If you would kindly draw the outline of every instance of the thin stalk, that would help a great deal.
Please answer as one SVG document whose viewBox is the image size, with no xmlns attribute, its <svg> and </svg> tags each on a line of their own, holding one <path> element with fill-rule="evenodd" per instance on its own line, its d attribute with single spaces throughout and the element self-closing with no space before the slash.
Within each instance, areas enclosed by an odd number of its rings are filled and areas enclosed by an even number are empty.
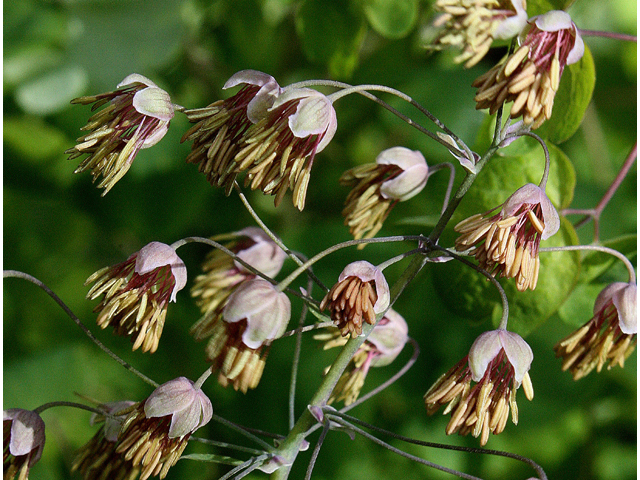
<svg viewBox="0 0 640 480">
<path fill-rule="evenodd" d="M 264 453 L 263 451 L 251 448 L 233 444 L 213 440 L 200 437 L 191 436 L 188 441 L 194 441 L 208 445 L 233 450 L 240 452 L 249 453 L 253 455 L 260 455 Z"/>
<path fill-rule="evenodd" d="M 426 447 L 480 454 L 487 455 L 501 456 L 520 461 L 529 465 L 537 472 L 540 480 L 547 480 L 546 472 L 535 462 L 529 458 L 508 452 L 497 450 L 489 449 L 458 446 L 418 440 L 403 436 L 395 433 L 367 423 L 355 417 L 332 411 L 330 414 L 338 415 L 353 423 L 357 424 L 378 432 L 391 436 L 391 437 L 404 442 Z"/>
<path fill-rule="evenodd" d="M 576 245 L 574 246 L 552 247 L 539 248 L 539 252 L 549 252 L 572 251 L 598 251 L 613 255 L 622 261 L 627 269 L 629 274 L 629 283 L 636 283 L 636 277 L 633 265 L 626 256 L 616 250 L 607 247 L 596 245 Z"/>
<path fill-rule="evenodd" d="M 388 267 L 411 256 L 421 252 L 422 250 L 421 248 L 417 248 L 409 251 L 387 260 L 376 267 L 382 271 Z"/>
<path fill-rule="evenodd" d="M 253 434 L 248 431 L 248 429 L 223 418 L 214 413 L 211 419 L 215 421 L 222 424 L 246 437 L 257 443 L 267 451 L 271 453 L 274 449 L 274 447 L 260 438 Z"/>
<path fill-rule="evenodd" d="M 62 406 L 75 408 L 84 410 L 101 415 L 108 417 L 112 417 L 107 413 L 101 409 L 74 402 L 62 401 L 55 401 L 53 402 L 49 402 L 42 405 L 33 410 L 35 413 L 39 414 L 50 408 Z"/>
<path fill-rule="evenodd" d="M 428 461 L 416 456 L 407 453 L 383 441 L 363 430 L 346 421 L 338 415 L 327 413 L 326 416 L 337 423 L 355 432 L 392 452 L 411 460 L 458 477 L 469 480 L 482 480 L 481 478 L 462 472 Z"/>
<path fill-rule="evenodd" d="M 637 42 L 637 36 L 633 35 L 611 32 L 599 31 L 579 29 L 581 36 L 591 36 L 608 38 L 618 40 L 633 42 Z"/>
<path fill-rule="evenodd" d="M 330 425 L 328 421 L 324 426 L 317 443 L 313 450 L 311 458 L 304 478 L 306 480 L 310 480 L 315 464 L 321 448 L 328 432 L 330 431 Z"/>
<path fill-rule="evenodd" d="M 140 372 L 121 358 L 98 340 L 92 333 L 71 310 L 49 287 L 39 280 L 32 276 L 23 272 L 12 270 L 3 270 L 3 278 L 19 278 L 30 282 L 38 286 L 50 296 L 65 312 L 82 330 L 89 339 L 108 355 L 126 369 L 138 377 L 146 383 L 156 388 L 160 385 L 159 384 Z"/>
<path fill-rule="evenodd" d="M 444 213 L 449 202 L 455 179 L 455 168 L 453 164 L 447 162 L 445 163 L 437 164 L 429 168 L 429 177 L 434 173 L 444 168 L 448 168 L 450 171 L 449 178 L 441 210 L 441 214 Z"/>
</svg>

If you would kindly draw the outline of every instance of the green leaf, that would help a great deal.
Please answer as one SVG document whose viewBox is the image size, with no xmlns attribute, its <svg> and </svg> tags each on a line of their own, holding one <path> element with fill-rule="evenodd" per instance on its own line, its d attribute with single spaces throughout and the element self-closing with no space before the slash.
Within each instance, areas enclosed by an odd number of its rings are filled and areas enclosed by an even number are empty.
<svg viewBox="0 0 640 480">
<path fill-rule="evenodd" d="M 440 217 L 439 215 L 425 215 L 423 216 L 419 216 L 407 217 L 400 219 L 394 223 L 398 225 L 403 225 L 423 227 L 435 227 Z"/>
<path fill-rule="evenodd" d="M 348 78 L 353 72 L 358 62 L 358 56 L 366 31 L 366 24 L 363 17 L 345 8 L 343 2 L 335 0 L 330 1 L 320 0 L 306 0 L 296 14 L 296 26 L 297 32 L 302 42 L 303 49 L 309 60 L 327 64 L 331 76 L 338 78 Z"/>
<path fill-rule="evenodd" d="M 7 118 L 4 122 L 3 138 L 6 145 L 12 148 L 26 159 L 31 160 L 35 163 L 50 159 L 64 151 L 69 142 L 65 134 L 56 128 L 48 124 L 38 117 L 26 117 L 21 117 Z"/>
<path fill-rule="evenodd" d="M 581 283 L 589 283 L 605 273 L 615 265 L 622 262 L 618 258 L 608 253 L 597 251 L 586 251 L 582 253 L 582 261 L 583 271 L 580 279 Z M 603 242 L 602 246 L 614 249 L 623 254 L 632 261 L 637 255 L 637 234 L 629 234 Z"/>
<path fill-rule="evenodd" d="M 576 63 L 566 67 L 561 78 L 559 89 L 555 97 L 552 117 L 535 132 L 555 143 L 562 143 L 571 137 L 579 128 L 587 108 L 591 100 L 595 84 L 595 65 L 589 48 L 585 44 L 585 51 L 581 60 Z"/>
<path fill-rule="evenodd" d="M 58 112 L 69 107 L 70 100 L 81 95 L 88 84 L 88 75 L 83 68 L 73 65 L 68 65 L 52 71 L 30 82 L 21 85 L 16 91 L 16 101 L 25 112 L 35 115 L 43 116 Z"/>
<path fill-rule="evenodd" d="M 575 2 L 575 0 L 528 0 L 527 3 L 527 13 L 529 17 L 538 15 L 543 14 L 551 10 L 565 10 Z"/>
<path fill-rule="evenodd" d="M 591 283 L 589 284 L 579 283 L 564 304 L 558 309 L 558 314 L 562 321 L 567 324 L 574 327 L 579 327 L 588 321 L 593 315 L 593 309 L 596 297 L 607 285 L 603 283 Z"/>
<path fill-rule="evenodd" d="M 19 84 L 28 80 L 48 69 L 60 64 L 62 58 L 62 54 L 54 48 L 47 46 L 35 44 L 19 48 L 11 52 L 7 53 L 3 66 L 4 82 L 5 89 L 12 89 Z"/>
<path fill-rule="evenodd" d="M 373 29 L 378 33 L 383 36 L 390 39 L 399 39 L 404 37 L 411 31 L 415 24 L 418 14 L 418 4 L 417 0 L 365 0 L 363 7 L 364 12 Z"/>
</svg>

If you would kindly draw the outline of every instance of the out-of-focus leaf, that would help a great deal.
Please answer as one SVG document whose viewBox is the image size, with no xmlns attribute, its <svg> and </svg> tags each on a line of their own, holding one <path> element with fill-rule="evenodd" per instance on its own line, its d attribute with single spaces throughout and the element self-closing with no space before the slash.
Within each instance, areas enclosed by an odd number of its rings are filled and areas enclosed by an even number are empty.
<svg viewBox="0 0 640 480">
<path fill-rule="evenodd" d="M 62 57 L 61 53 L 55 49 L 47 46 L 34 44 L 16 50 L 8 53 L 5 57 L 3 66 L 4 84 L 4 89 L 12 89 L 17 85 L 48 69 L 58 65 L 61 61 Z"/>
<path fill-rule="evenodd" d="M 364 12 L 370 24 L 375 31 L 386 38 L 395 39 L 403 38 L 410 32 L 414 25 L 418 15 L 418 4 L 417 0 L 365 0 L 363 7 Z"/>
<path fill-rule="evenodd" d="M 592 96 L 595 85 L 595 66 L 589 48 L 585 45 L 584 55 L 580 61 L 566 67 L 563 73 L 558 91 L 555 97 L 552 117 L 535 132 L 555 143 L 562 143 L 571 137 L 577 130 L 581 123 Z"/>
<path fill-rule="evenodd" d="M 607 272 L 612 266 L 621 261 L 612 255 L 604 252 L 590 250 L 582 253 L 582 262 L 583 270 L 580 279 L 581 283 L 589 283 L 601 275 Z M 620 237 L 603 242 L 602 246 L 614 249 L 623 254 L 632 261 L 637 256 L 637 235 L 625 235 Z"/>
<path fill-rule="evenodd" d="M 71 100 L 81 95 L 88 84 L 88 76 L 83 68 L 73 65 L 68 65 L 52 71 L 37 79 L 22 85 L 16 90 L 16 101 L 25 112 L 35 115 L 43 116 L 58 112 L 68 107 Z"/>
<path fill-rule="evenodd" d="M 366 24 L 363 17 L 344 7 L 343 2 L 334 0 L 329 1 L 315 0 L 306 0 L 298 11 L 296 17 L 296 29 L 301 39 L 304 51 L 308 58 L 313 61 L 327 64 L 331 75 L 338 78 L 348 78 L 354 70 L 358 61 L 358 55 L 366 30 Z"/>
<path fill-rule="evenodd" d="M 190 454 L 186 455 L 183 455 L 179 458 L 182 460 L 186 459 L 191 460 L 206 462 L 218 463 L 228 465 L 239 465 L 243 463 L 243 461 L 235 459 L 231 457 L 221 455 L 209 454 Z"/>
<path fill-rule="evenodd" d="M 575 0 L 528 0 L 527 3 L 527 13 L 530 17 L 542 14 L 547 12 L 551 10 L 565 10 L 575 2 Z"/>
<path fill-rule="evenodd" d="M 401 225 L 406 225 L 426 227 L 434 227 L 437 223 L 440 217 L 433 215 L 423 216 L 407 217 L 397 220 L 394 224 Z"/>
<path fill-rule="evenodd" d="M 14 149 L 27 159 L 36 162 L 48 159 L 63 152 L 68 143 L 68 140 L 64 133 L 37 117 L 18 117 L 5 119 L 4 123 L 3 138 L 6 145 Z"/>
</svg>

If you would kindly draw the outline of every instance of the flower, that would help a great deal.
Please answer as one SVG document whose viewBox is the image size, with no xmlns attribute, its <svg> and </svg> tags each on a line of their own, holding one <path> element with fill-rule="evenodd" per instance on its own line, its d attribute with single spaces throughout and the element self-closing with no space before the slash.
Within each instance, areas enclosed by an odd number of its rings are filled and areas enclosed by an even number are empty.
<svg viewBox="0 0 640 480">
<path fill-rule="evenodd" d="M 240 149 L 234 158 L 235 166 L 233 172 L 238 173 L 246 171 L 245 186 L 250 186 L 252 190 L 259 189 L 266 194 L 275 195 L 275 206 L 279 205 L 288 188 L 293 191 L 293 205 L 303 211 L 312 166 L 316 154 L 323 150 L 333 137 L 337 127 L 336 114 L 331 101 L 328 97 L 314 90 L 306 88 L 293 88 L 279 95 L 268 110 L 268 114 L 258 122 L 248 128 L 240 142 Z"/>
<path fill-rule="evenodd" d="M 575 381 L 585 376 L 595 368 L 600 372 L 603 366 L 608 362 L 608 369 L 618 365 L 623 367 L 625 359 L 629 357 L 634 350 L 637 340 L 637 287 L 635 283 L 615 282 L 602 290 L 595 301 L 593 317 L 579 329 L 555 345 L 556 356 L 563 358 L 562 371 L 570 370 Z"/>
<path fill-rule="evenodd" d="M 265 364 L 268 348 L 273 340 L 281 336 L 285 331 L 291 315 L 291 304 L 285 293 L 279 291 L 269 282 L 261 278 L 255 278 L 242 283 L 229 297 L 221 316 L 217 317 L 211 329 L 211 339 L 206 348 L 207 360 L 212 363 L 212 371 L 219 370 L 218 382 L 225 387 L 231 382 L 235 390 L 241 390 L 244 394 L 249 389 L 255 388 L 259 383 Z M 266 351 L 262 352 L 266 345 Z"/>
<path fill-rule="evenodd" d="M 356 167 L 345 172 L 339 180 L 342 185 L 355 185 L 347 197 L 344 209 L 342 213 L 345 218 L 345 224 L 349 226 L 351 234 L 357 239 L 373 237 L 382 227 L 384 221 L 397 202 L 407 200 L 418 194 L 426 184 L 429 173 L 428 167 L 423 155 L 418 151 L 413 151 L 403 147 L 393 147 L 382 152 L 378 155 L 375 162 Z M 363 248 L 366 244 L 362 244 L 357 248 Z"/>
<path fill-rule="evenodd" d="M 157 476 L 161 479 L 167 475 L 169 469 L 178 461 L 192 433 L 209 422 L 213 414 L 213 410 L 210 400 L 195 383 L 184 377 L 179 377 L 160 386 L 144 401 L 136 405 L 123 422 L 115 449 L 115 453 L 121 461 L 128 462 L 131 470 L 141 469 L 141 480 L 145 480 L 151 476 Z"/>
<path fill-rule="evenodd" d="M 467 356 L 445 374 L 440 377 L 424 396 L 428 414 L 432 415 L 443 405 L 448 404 L 443 414 L 451 413 L 451 418 L 446 429 L 447 434 L 457 433 L 462 436 L 471 433 L 475 438 L 480 437 L 480 442 L 483 446 L 488 442 L 489 433 L 498 434 L 503 431 L 511 409 L 511 417 L 514 424 L 518 424 L 518 412 L 515 395 L 521 384 L 528 400 L 533 399 L 533 389 L 528 372 L 534 356 L 529 346 L 519 335 L 502 329 L 483 333 L 475 340 Z M 471 385 L 472 380 L 476 385 Z"/>
<path fill-rule="evenodd" d="M 233 157 L 239 152 L 240 140 L 247 129 L 267 115 L 267 111 L 282 91 L 275 79 L 271 76 L 255 70 L 243 70 L 233 75 L 224 85 L 223 90 L 241 85 L 241 89 L 233 96 L 225 100 L 219 100 L 204 108 L 188 110 L 184 111 L 191 123 L 198 122 L 182 137 L 181 141 L 193 140 L 192 150 L 186 159 L 187 163 L 199 164 L 199 170 L 204 173 L 211 184 L 225 187 L 228 196 L 238 173 L 234 171 Z"/>
<path fill-rule="evenodd" d="M 196 277 L 191 293 L 200 309 L 203 315 L 191 328 L 191 332 L 198 341 L 211 336 L 211 329 L 221 315 L 230 294 L 241 284 L 256 277 L 255 273 L 224 252 L 218 249 L 214 249 L 207 256 L 202 268 L 204 273 Z M 239 258 L 268 277 L 275 277 L 279 272 L 287 256 L 285 252 L 261 229 L 256 227 L 249 227 L 231 234 L 211 238 L 214 240 L 233 239 L 225 246 Z"/>
<path fill-rule="evenodd" d="M 117 440 L 122 424 L 137 402 L 129 401 L 122 401 L 104 404 L 100 406 L 109 416 L 93 414 L 90 421 L 91 425 L 101 422 L 103 423 L 98 431 L 89 442 L 79 449 L 73 461 L 71 472 L 78 470 L 84 480 L 97 480 L 107 478 L 127 478 L 134 479 L 138 476 L 140 469 L 132 466 L 131 462 L 125 461 L 123 456 L 116 453 Z"/>
<path fill-rule="evenodd" d="M 104 178 L 97 186 L 104 189 L 103 196 L 127 173 L 139 150 L 151 147 L 160 141 L 164 136 L 174 115 L 174 107 L 168 93 L 158 87 L 150 80 L 140 74 L 131 74 L 118 84 L 115 91 L 92 96 L 76 98 L 70 103 L 87 105 L 93 103 L 92 111 L 108 103 L 108 106 L 93 115 L 83 129 L 91 132 L 77 140 L 78 144 L 65 152 L 71 160 L 88 154 L 74 173 L 91 169 L 94 182 L 101 174 Z"/>
<path fill-rule="evenodd" d="M 365 261 L 357 261 L 347 265 L 340 275 L 337 282 L 330 290 L 321 302 L 319 309 L 322 311 L 329 307 L 331 318 L 336 324 L 344 337 L 348 335 L 352 337 L 359 336 L 362 332 L 362 324 L 363 320 L 372 325 L 376 323 L 376 316 L 386 311 L 390 302 L 390 293 L 388 284 L 380 269 Z"/>
<path fill-rule="evenodd" d="M 551 11 L 528 20 L 529 26 L 519 37 L 519 48 L 500 63 L 474 81 L 473 86 L 479 88 L 475 97 L 476 109 L 489 108 L 491 115 L 505 102 L 513 102 L 510 113 L 511 118 L 522 116 L 525 125 L 530 125 L 534 130 L 551 117 L 555 95 L 558 90 L 561 76 L 566 65 L 574 64 L 581 59 L 584 53 L 584 44 L 577 28 L 567 13 L 562 11 Z"/>
<path fill-rule="evenodd" d="M 97 271 L 86 280 L 85 285 L 95 282 L 86 297 L 92 300 L 104 293 L 102 301 L 94 308 L 94 312 L 99 312 L 97 323 L 103 329 L 110 325 L 114 327 L 114 332 L 118 335 L 131 336 L 134 351 L 141 346 L 143 352 L 155 352 L 164 326 L 168 303 L 176 301 L 176 293 L 186 285 L 186 267 L 173 248 L 160 242 L 151 242 L 122 263 Z"/>
<path fill-rule="evenodd" d="M 540 241 L 548 238 L 559 230 L 560 222 L 558 214 L 550 201 L 541 188 L 533 184 L 526 184 L 509 197 L 498 214 L 492 215 L 493 211 L 500 206 L 481 214 L 474 215 L 457 224 L 454 229 L 461 234 L 455 241 L 455 249 L 460 252 L 472 248 L 470 253 L 478 260 L 480 267 L 495 276 L 499 273 L 501 277 L 515 278 L 518 291 L 534 290 L 537 283 L 540 263 L 538 252 Z"/>
<path fill-rule="evenodd" d="M 16 478 L 20 480 L 27 480 L 30 469 L 41 457 L 45 442 L 45 424 L 39 414 L 34 411 L 22 409 L 3 410 L 3 434 L 4 438 L 3 469 L 3 480 L 10 480 Z"/>
<path fill-rule="evenodd" d="M 474 1 L 460 0 L 438 0 L 434 6 L 435 10 L 443 13 L 434 21 L 434 26 L 442 29 L 432 48 L 440 50 L 449 46 L 463 50 L 454 60 L 458 63 L 465 62 L 465 67 L 470 68 L 479 62 L 489 50 L 494 39 L 508 39 L 518 34 L 527 25 L 526 0 L 478 0 Z"/>
<path fill-rule="evenodd" d="M 337 383 L 327 403 L 344 400 L 344 405 L 349 405 L 356 401 L 363 385 L 370 367 L 381 367 L 391 364 L 402 350 L 408 339 L 408 327 L 404 318 L 390 307 L 382 319 L 377 323 L 364 343 L 360 346 Z M 347 342 L 347 338 L 342 336 L 337 328 L 332 328 L 328 333 L 314 335 L 315 340 L 325 340 L 324 349 L 344 346 Z"/>
</svg>

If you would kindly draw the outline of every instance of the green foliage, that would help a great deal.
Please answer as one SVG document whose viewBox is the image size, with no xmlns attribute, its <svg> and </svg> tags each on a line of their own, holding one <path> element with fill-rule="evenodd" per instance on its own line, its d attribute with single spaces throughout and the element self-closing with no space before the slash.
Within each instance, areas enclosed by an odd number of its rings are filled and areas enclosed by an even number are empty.
<svg viewBox="0 0 640 480">
<path fill-rule="evenodd" d="M 363 0 L 363 9 L 368 21 L 376 32 L 385 37 L 391 39 L 399 39 L 407 36 L 414 26 L 418 15 L 418 0 Z"/>
</svg>

